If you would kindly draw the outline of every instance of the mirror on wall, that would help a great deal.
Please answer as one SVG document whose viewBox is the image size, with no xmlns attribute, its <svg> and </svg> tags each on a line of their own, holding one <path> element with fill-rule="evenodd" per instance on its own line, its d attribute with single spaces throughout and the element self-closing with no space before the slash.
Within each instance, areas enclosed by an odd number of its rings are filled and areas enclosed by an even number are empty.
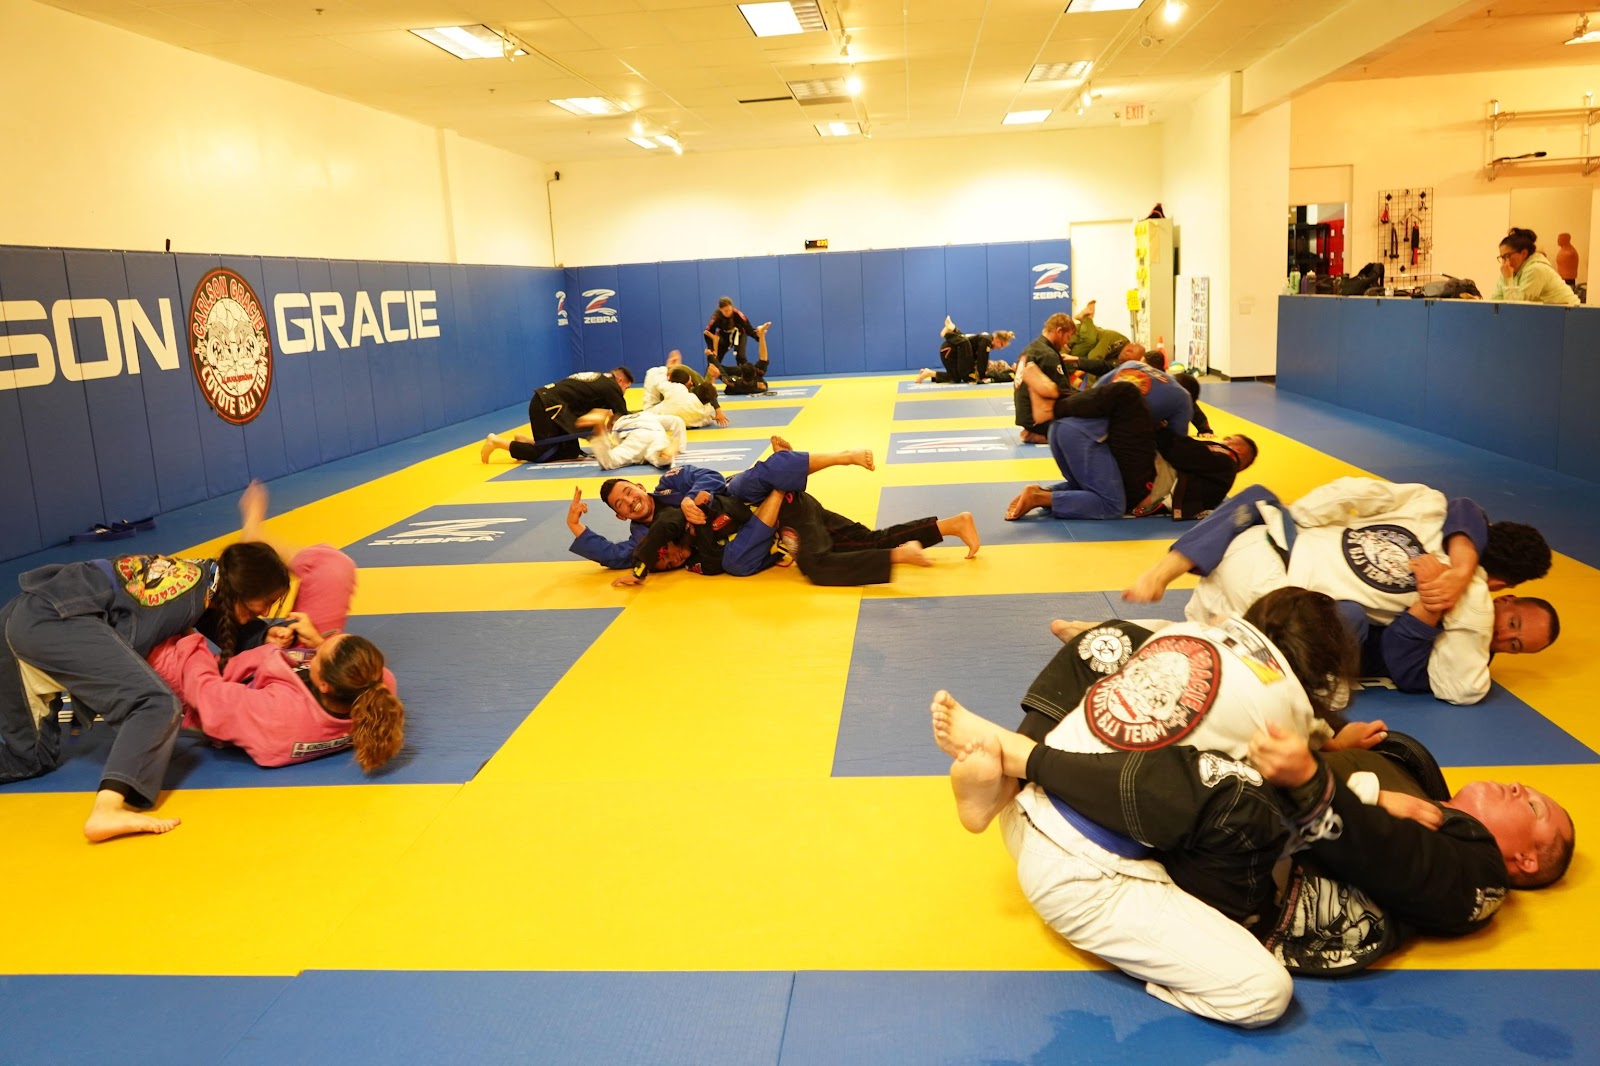
<svg viewBox="0 0 1600 1066">
<path fill-rule="evenodd" d="M 1303 276 L 1313 271 L 1319 278 L 1342 276 L 1346 273 L 1344 258 L 1347 204 L 1342 203 L 1319 203 L 1290 206 L 1288 216 L 1288 239 L 1285 273 Z"/>
<path fill-rule="evenodd" d="M 1568 264 L 1559 243 L 1559 236 L 1564 233 L 1570 235 L 1569 243 L 1577 254 L 1576 277 L 1579 286 L 1585 286 L 1589 270 L 1592 187 L 1588 184 L 1547 187 L 1521 187 L 1511 190 L 1508 226 L 1533 230 L 1537 235 L 1537 247 L 1559 271 Z"/>
</svg>

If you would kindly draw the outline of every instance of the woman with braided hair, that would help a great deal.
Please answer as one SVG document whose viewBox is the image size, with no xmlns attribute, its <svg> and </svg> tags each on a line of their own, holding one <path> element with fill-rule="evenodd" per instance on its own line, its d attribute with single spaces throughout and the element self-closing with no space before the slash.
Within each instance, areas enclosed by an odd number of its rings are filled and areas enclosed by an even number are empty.
<svg viewBox="0 0 1600 1066">
<path fill-rule="evenodd" d="M 200 633 L 168 640 L 152 652 L 148 660 L 184 702 L 183 726 L 199 730 L 212 740 L 236 744 L 262 767 L 288 766 L 351 748 L 364 771 L 373 772 L 396 756 L 404 742 L 405 712 L 382 652 L 366 638 L 343 632 L 356 586 L 356 566 L 349 556 L 326 544 L 299 549 L 265 529 L 268 499 L 265 487 L 253 483 L 240 499 L 245 536 L 271 546 L 286 559 L 299 582 L 294 613 L 256 626 L 233 656 L 213 657 Z"/>
<path fill-rule="evenodd" d="M 40 776 L 61 763 L 60 720 L 44 695 L 69 692 L 83 721 L 98 716 L 117 730 L 83 834 L 94 842 L 132 833 L 165 833 L 180 824 L 178 818 L 157 818 L 143 811 L 155 805 L 176 739 L 182 710 L 178 699 L 144 659 L 160 642 L 197 626 L 214 634 L 226 652 L 236 647 L 242 630 L 284 597 L 290 586 L 289 571 L 271 545 L 245 542 L 229 545 L 215 560 L 142 555 L 43 566 L 19 576 L 20 593 L 0 610 L 0 783 Z"/>
</svg>

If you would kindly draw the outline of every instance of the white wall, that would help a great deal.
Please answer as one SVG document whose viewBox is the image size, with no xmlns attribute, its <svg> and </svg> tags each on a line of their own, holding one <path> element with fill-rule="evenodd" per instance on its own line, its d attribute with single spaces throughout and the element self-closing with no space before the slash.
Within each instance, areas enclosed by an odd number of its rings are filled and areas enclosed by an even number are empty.
<svg viewBox="0 0 1600 1066">
<path fill-rule="evenodd" d="M 1346 230 L 1346 264 L 1351 271 L 1376 258 L 1379 189 L 1433 186 L 1435 202 L 1433 270 L 1473 278 L 1482 287 L 1495 279 L 1497 243 L 1511 224 L 1510 194 L 1513 188 L 1582 186 L 1591 190 L 1590 226 L 1600 225 L 1600 196 L 1594 176 L 1584 177 L 1574 168 L 1561 171 L 1531 167 L 1506 170 L 1492 183 L 1486 178 L 1488 101 L 1499 98 L 1503 110 L 1525 111 L 1580 107 L 1586 90 L 1600 91 L 1600 65 L 1325 84 L 1291 103 L 1290 165 L 1297 168 L 1347 164 L 1352 167 L 1353 192 Z M 1497 140 L 1496 157 L 1543 149 L 1553 156 L 1578 155 L 1581 123 L 1505 126 Z M 1540 232 L 1540 244 L 1554 247 L 1554 233 Z M 1596 130 L 1593 151 L 1600 155 L 1600 130 Z M 1600 248 L 1600 242 L 1591 231 L 1589 248 Z"/>
<path fill-rule="evenodd" d="M 1232 209 L 1229 222 L 1230 296 L 1230 343 L 1225 364 L 1219 361 L 1212 365 L 1231 376 L 1242 377 L 1275 374 L 1277 363 L 1277 298 L 1284 285 L 1286 213 L 1289 202 L 1290 105 L 1285 103 L 1264 111 L 1232 119 L 1230 143 L 1230 188 Z"/>
<path fill-rule="evenodd" d="M 7 148 L 0 169 L 0 243 L 156 250 L 170 237 L 174 251 L 551 265 L 541 166 L 486 145 L 440 136 L 431 128 L 25 0 L 0 0 L 0 140 Z"/>
<path fill-rule="evenodd" d="M 1230 82 L 1221 77 L 1182 111 L 1168 112 L 1163 121 L 1163 202 L 1166 215 L 1174 221 L 1182 275 L 1210 278 L 1210 359 L 1212 367 L 1228 373 L 1231 346 L 1229 228 Z M 1176 329 L 1176 346 L 1170 352 L 1186 353 L 1190 337 L 1186 315 L 1180 315 Z"/>
<path fill-rule="evenodd" d="M 552 186 L 558 261 L 568 266 L 798 253 L 807 238 L 827 238 L 831 251 L 1064 238 L 1072 222 L 1142 218 L 1160 197 L 1161 132 L 1154 126 L 1073 131 L 1045 131 L 911 141 L 850 140 L 797 149 L 641 156 L 624 167 L 613 161 L 559 162 L 562 179 Z"/>
</svg>

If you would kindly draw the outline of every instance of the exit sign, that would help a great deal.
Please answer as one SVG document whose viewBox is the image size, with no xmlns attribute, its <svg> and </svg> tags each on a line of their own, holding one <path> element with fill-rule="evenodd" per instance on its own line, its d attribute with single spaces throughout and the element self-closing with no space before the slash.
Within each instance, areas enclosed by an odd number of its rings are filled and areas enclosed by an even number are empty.
<svg viewBox="0 0 1600 1066">
<path fill-rule="evenodd" d="M 1126 126 L 1144 125 L 1148 124 L 1148 114 L 1147 105 L 1143 103 L 1126 103 L 1122 105 L 1121 125 Z"/>
</svg>

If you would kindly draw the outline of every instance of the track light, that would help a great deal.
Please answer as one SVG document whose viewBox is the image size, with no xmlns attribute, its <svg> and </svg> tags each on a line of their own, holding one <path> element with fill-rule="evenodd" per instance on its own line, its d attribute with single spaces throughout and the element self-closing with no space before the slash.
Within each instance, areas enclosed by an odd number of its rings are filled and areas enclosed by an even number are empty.
<svg viewBox="0 0 1600 1066">
<path fill-rule="evenodd" d="M 1163 11 L 1163 17 L 1168 24 L 1175 24 L 1181 19 L 1186 10 L 1187 6 L 1182 0 L 1165 0 Z"/>
</svg>

